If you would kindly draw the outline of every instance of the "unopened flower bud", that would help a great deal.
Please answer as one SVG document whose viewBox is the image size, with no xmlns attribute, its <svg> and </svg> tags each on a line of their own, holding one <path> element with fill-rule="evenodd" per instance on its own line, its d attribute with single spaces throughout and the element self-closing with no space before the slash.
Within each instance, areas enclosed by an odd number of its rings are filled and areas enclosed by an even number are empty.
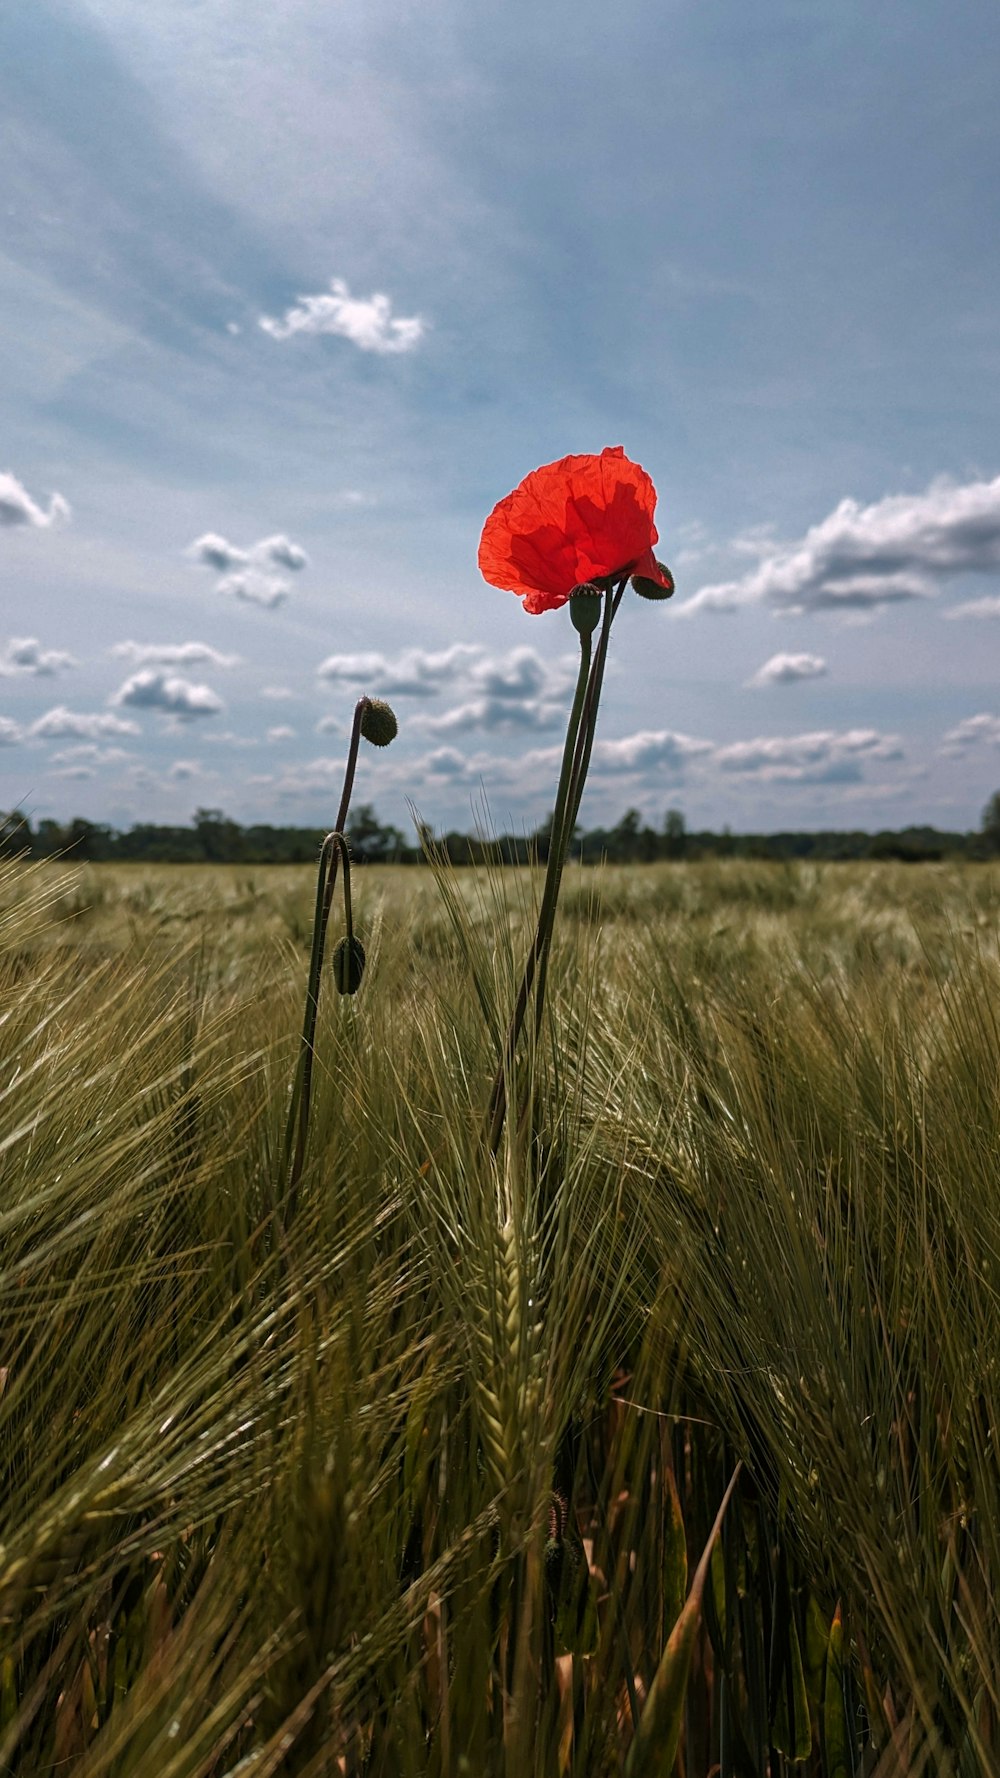
<svg viewBox="0 0 1000 1778">
<path fill-rule="evenodd" d="M 649 600 L 661 601 L 671 597 L 675 589 L 672 573 L 663 563 L 657 561 L 657 566 L 669 582 L 669 586 L 663 586 L 658 582 L 643 576 L 635 575 L 631 576 L 631 584 L 636 593 Z"/>
<path fill-rule="evenodd" d="M 394 712 L 387 702 L 378 698 L 367 698 L 361 720 L 361 733 L 365 739 L 375 746 L 384 747 L 391 743 L 398 733 L 398 723 Z"/>
<path fill-rule="evenodd" d="M 365 950 L 358 939 L 342 937 L 337 944 L 332 954 L 332 963 L 335 986 L 341 995 L 354 995 L 360 986 L 365 966 Z"/>
<path fill-rule="evenodd" d="M 571 621 L 578 633 L 584 636 L 591 635 L 600 620 L 602 605 L 602 594 L 592 583 L 585 583 L 572 589 L 569 600 Z"/>
</svg>

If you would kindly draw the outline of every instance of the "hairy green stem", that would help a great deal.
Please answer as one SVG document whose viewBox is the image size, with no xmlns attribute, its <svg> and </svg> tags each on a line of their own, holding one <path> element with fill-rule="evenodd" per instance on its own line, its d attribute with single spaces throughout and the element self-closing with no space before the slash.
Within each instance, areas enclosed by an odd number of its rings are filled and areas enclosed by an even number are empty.
<svg viewBox="0 0 1000 1778">
<path fill-rule="evenodd" d="M 491 1093 L 487 1121 L 487 1137 L 491 1153 L 497 1153 L 507 1111 L 507 1084 L 534 985 L 535 1032 L 539 1029 L 543 1010 L 548 958 L 563 871 L 582 796 L 583 786 L 591 755 L 611 624 L 621 599 L 625 583 L 624 577 L 613 594 L 608 592 L 596 655 L 592 654 L 592 635 L 580 634 L 581 656 L 579 673 L 567 730 L 551 831 L 545 879 L 536 932 L 528 956 Z"/>
</svg>

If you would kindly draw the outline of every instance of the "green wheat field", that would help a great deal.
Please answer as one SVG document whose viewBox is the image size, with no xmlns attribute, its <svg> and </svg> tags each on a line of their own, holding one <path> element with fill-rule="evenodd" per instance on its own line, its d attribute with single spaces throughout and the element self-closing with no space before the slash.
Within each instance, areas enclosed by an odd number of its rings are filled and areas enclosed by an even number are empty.
<svg viewBox="0 0 1000 1778">
<path fill-rule="evenodd" d="M 774 864 L 716 861 L 566 873 L 542 1033 L 509 1094 L 532 1109 L 491 1158 L 482 1122 L 540 887 L 531 871 L 355 870 L 355 920 L 369 963 L 355 999 L 323 989 L 308 1159 L 292 1198 L 281 1165 L 309 951 L 314 874 L 294 868 L 0 865 L 0 1772 L 97 1778 L 375 1778 L 784 1778 L 966 1778 L 1000 1771 L 1000 1471 L 1000 867 Z M 736 1482 L 701 1588 L 695 1572 L 732 1477 Z"/>
</svg>

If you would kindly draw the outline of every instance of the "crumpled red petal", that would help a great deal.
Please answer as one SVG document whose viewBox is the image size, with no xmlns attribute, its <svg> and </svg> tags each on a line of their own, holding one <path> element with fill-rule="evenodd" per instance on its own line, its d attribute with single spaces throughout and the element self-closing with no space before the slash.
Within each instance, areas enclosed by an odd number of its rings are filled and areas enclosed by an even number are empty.
<svg viewBox="0 0 1000 1778">
<path fill-rule="evenodd" d="M 557 608 L 567 602 L 573 586 L 634 571 L 667 585 L 651 551 L 658 538 L 653 518 L 657 496 L 651 478 L 616 445 L 597 454 L 569 456 L 535 470 L 493 510 L 484 527 L 477 561 L 486 581 L 517 594 L 531 614 Z"/>
</svg>

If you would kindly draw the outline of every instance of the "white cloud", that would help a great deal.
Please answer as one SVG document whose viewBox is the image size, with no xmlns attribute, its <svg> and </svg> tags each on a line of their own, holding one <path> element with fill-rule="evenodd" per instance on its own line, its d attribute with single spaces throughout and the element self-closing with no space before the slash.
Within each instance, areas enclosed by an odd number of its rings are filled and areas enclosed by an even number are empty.
<svg viewBox="0 0 1000 1778">
<path fill-rule="evenodd" d="M 498 656 L 489 656 L 480 645 L 456 644 L 438 654 L 413 648 L 393 658 L 376 652 L 330 656 L 317 668 L 318 676 L 334 683 L 347 683 L 379 695 L 430 698 L 461 686 L 466 692 L 464 702 L 440 715 L 413 718 L 414 725 L 428 733 L 447 734 L 477 730 L 543 731 L 561 724 L 567 715 L 565 694 L 575 671 L 568 657 L 548 663 L 533 649 L 525 645 Z"/>
<path fill-rule="evenodd" d="M 287 309 L 282 319 L 260 316 L 259 327 L 275 339 L 283 341 L 297 334 L 315 335 L 328 334 L 345 338 L 361 350 L 382 355 L 403 353 L 413 349 L 424 336 L 426 325 L 421 316 L 393 317 L 391 299 L 385 293 L 373 293 L 368 299 L 352 298 L 345 280 L 333 278 L 329 294 L 299 295 L 297 306 Z"/>
<path fill-rule="evenodd" d="M 172 675 L 162 669 L 146 668 L 139 671 L 126 680 L 109 701 L 115 706 L 157 710 L 183 721 L 216 715 L 224 708 L 222 701 L 209 686 L 192 682 L 178 675 Z"/>
<path fill-rule="evenodd" d="M 0 746 L 9 746 L 19 744 L 24 739 L 24 731 L 18 724 L 11 719 L 0 716 Z"/>
<path fill-rule="evenodd" d="M 93 739 L 109 735 L 137 735 L 140 731 L 137 724 L 109 713 L 74 712 L 61 705 L 45 713 L 31 724 L 26 733 L 32 738 L 55 739 L 66 737 L 78 737 L 82 739 Z"/>
<path fill-rule="evenodd" d="M 18 674 L 27 674 L 35 676 L 51 676 L 64 669 L 75 667 L 79 664 L 71 654 L 60 650 L 44 650 L 37 638 L 11 638 L 6 647 L 0 651 L 0 676 L 12 676 Z"/>
<path fill-rule="evenodd" d="M 332 495 L 330 503 L 334 509 L 358 509 L 376 506 L 377 501 L 375 496 L 362 490 L 351 488 L 343 488 Z"/>
<path fill-rule="evenodd" d="M 277 725 L 266 730 L 266 738 L 268 742 L 277 743 L 295 738 L 295 730 L 287 725 Z"/>
<path fill-rule="evenodd" d="M 711 764 L 722 771 L 772 782 L 836 783 L 860 781 L 867 762 L 898 760 L 904 753 L 899 737 L 874 730 L 851 730 L 846 732 L 818 731 L 787 737 L 759 737 L 718 747 L 711 754 Z"/>
<path fill-rule="evenodd" d="M 82 743 L 76 746 L 60 750 L 51 754 L 51 764 L 65 768 L 92 767 L 122 763 L 131 757 L 127 751 L 119 747 L 111 746 L 102 746 L 96 743 Z"/>
<path fill-rule="evenodd" d="M 548 704 L 535 699 L 517 699 L 493 696 L 474 699 L 437 716 L 416 719 L 419 726 L 430 733 L 455 733 L 474 730 L 543 731 L 557 726 L 565 720 L 566 712 L 561 704 Z"/>
<path fill-rule="evenodd" d="M 751 688 L 799 682 L 824 676 L 829 672 L 824 658 L 808 653 L 777 653 L 762 665 L 747 683 Z"/>
<path fill-rule="evenodd" d="M 255 604 L 267 609 L 273 609 L 284 603 L 290 590 L 289 584 L 279 577 L 268 575 L 252 569 L 230 574 L 218 581 L 216 590 L 244 602 Z"/>
<path fill-rule="evenodd" d="M 1000 595 L 989 595 L 977 599 L 963 602 L 942 614 L 949 619 L 1000 619 Z"/>
<path fill-rule="evenodd" d="M 202 535 L 189 546 L 186 553 L 201 564 L 222 573 L 232 568 L 248 564 L 250 552 L 230 543 L 221 535 L 209 532 Z"/>
<path fill-rule="evenodd" d="M 297 572 L 303 570 L 308 564 L 308 556 L 303 548 L 293 542 L 283 534 L 277 534 L 262 540 L 253 546 L 250 553 L 250 560 L 266 562 Z"/>
<path fill-rule="evenodd" d="M 269 610 L 276 608 L 286 600 L 290 591 L 290 583 L 272 571 L 277 567 L 299 573 L 308 565 L 308 555 L 302 547 L 282 533 L 270 535 L 245 548 L 235 545 L 219 534 L 208 532 L 196 539 L 187 549 L 186 554 L 199 564 L 217 572 L 221 577 L 216 583 L 216 591 Z"/>
<path fill-rule="evenodd" d="M 223 653 L 204 643 L 194 641 L 178 644 L 142 644 L 127 640 L 113 646 L 110 651 L 112 656 L 124 659 L 137 666 L 155 665 L 189 667 L 199 665 L 207 665 L 220 669 L 232 668 L 240 664 L 240 656 Z"/>
<path fill-rule="evenodd" d="M 791 614 L 806 611 L 866 611 L 888 603 L 933 596 L 946 581 L 960 574 L 996 572 L 1000 567 L 1000 477 L 959 486 L 940 480 L 921 495 L 893 495 L 867 506 L 848 498 L 794 545 L 767 547 L 757 566 L 741 579 L 705 586 L 678 608 L 689 614 L 702 610 L 729 610 L 760 603 Z"/>
<path fill-rule="evenodd" d="M 332 734 L 341 735 L 345 733 L 344 725 L 335 717 L 328 715 L 321 718 L 315 725 L 315 734 Z"/>
<path fill-rule="evenodd" d="M 708 755 L 713 751 L 713 743 L 671 731 L 641 731 L 630 736 L 615 740 L 600 741 L 595 744 L 593 756 L 593 769 L 606 773 L 626 773 L 653 770 L 675 773 L 683 770 L 689 761 Z"/>
<path fill-rule="evenodd" d="M 295 693 L 291 688 L 279 685 L 265 685 L 260 690 L 260 697 L 270 701 L 288 701 L 295 699 Z"/>
<path fill-rule="evenodd" d="M 59 520 L 68 520 L 72 514 L 68 503 L 61 494 L 53 493 L 50 497 L 47 510 L 35 502 L 21 483 L 9 472 L 0 472 L 0 528 L 23 526 L 42 529 L 50 527 Z"/>
<path fill-rule="evenodd" d="M 953 756 L 957 755 L 974 745 L 985 742 L 1000 746 L 1000 717 L 986 713 L 981 713 L 964 720 L 944 735 L 943 740 L 944 751 Z"/>
<path fill-rule="evenodd" d="M 411 648 L 393 659 L 377 652 L 330 655 L 317 668 L 318 677 L 333 683 L 343 682 L 363 686 L 366 691 L 385 696 L 400 695 L 427 697 L 436 695 L 443 685 L 458 678 L 462 669 L 483 653 L 479 646 L 456 644 L 444 651 L 436 653 Z"/>
<path fill-rule="evenodd" d="M 202 768 L 198 761 L 189 759 L 180 759 L 173 762 L 168 771 L 168 777 L 175 781 L 187 781 L 204 775 Z"/>
</svg>

